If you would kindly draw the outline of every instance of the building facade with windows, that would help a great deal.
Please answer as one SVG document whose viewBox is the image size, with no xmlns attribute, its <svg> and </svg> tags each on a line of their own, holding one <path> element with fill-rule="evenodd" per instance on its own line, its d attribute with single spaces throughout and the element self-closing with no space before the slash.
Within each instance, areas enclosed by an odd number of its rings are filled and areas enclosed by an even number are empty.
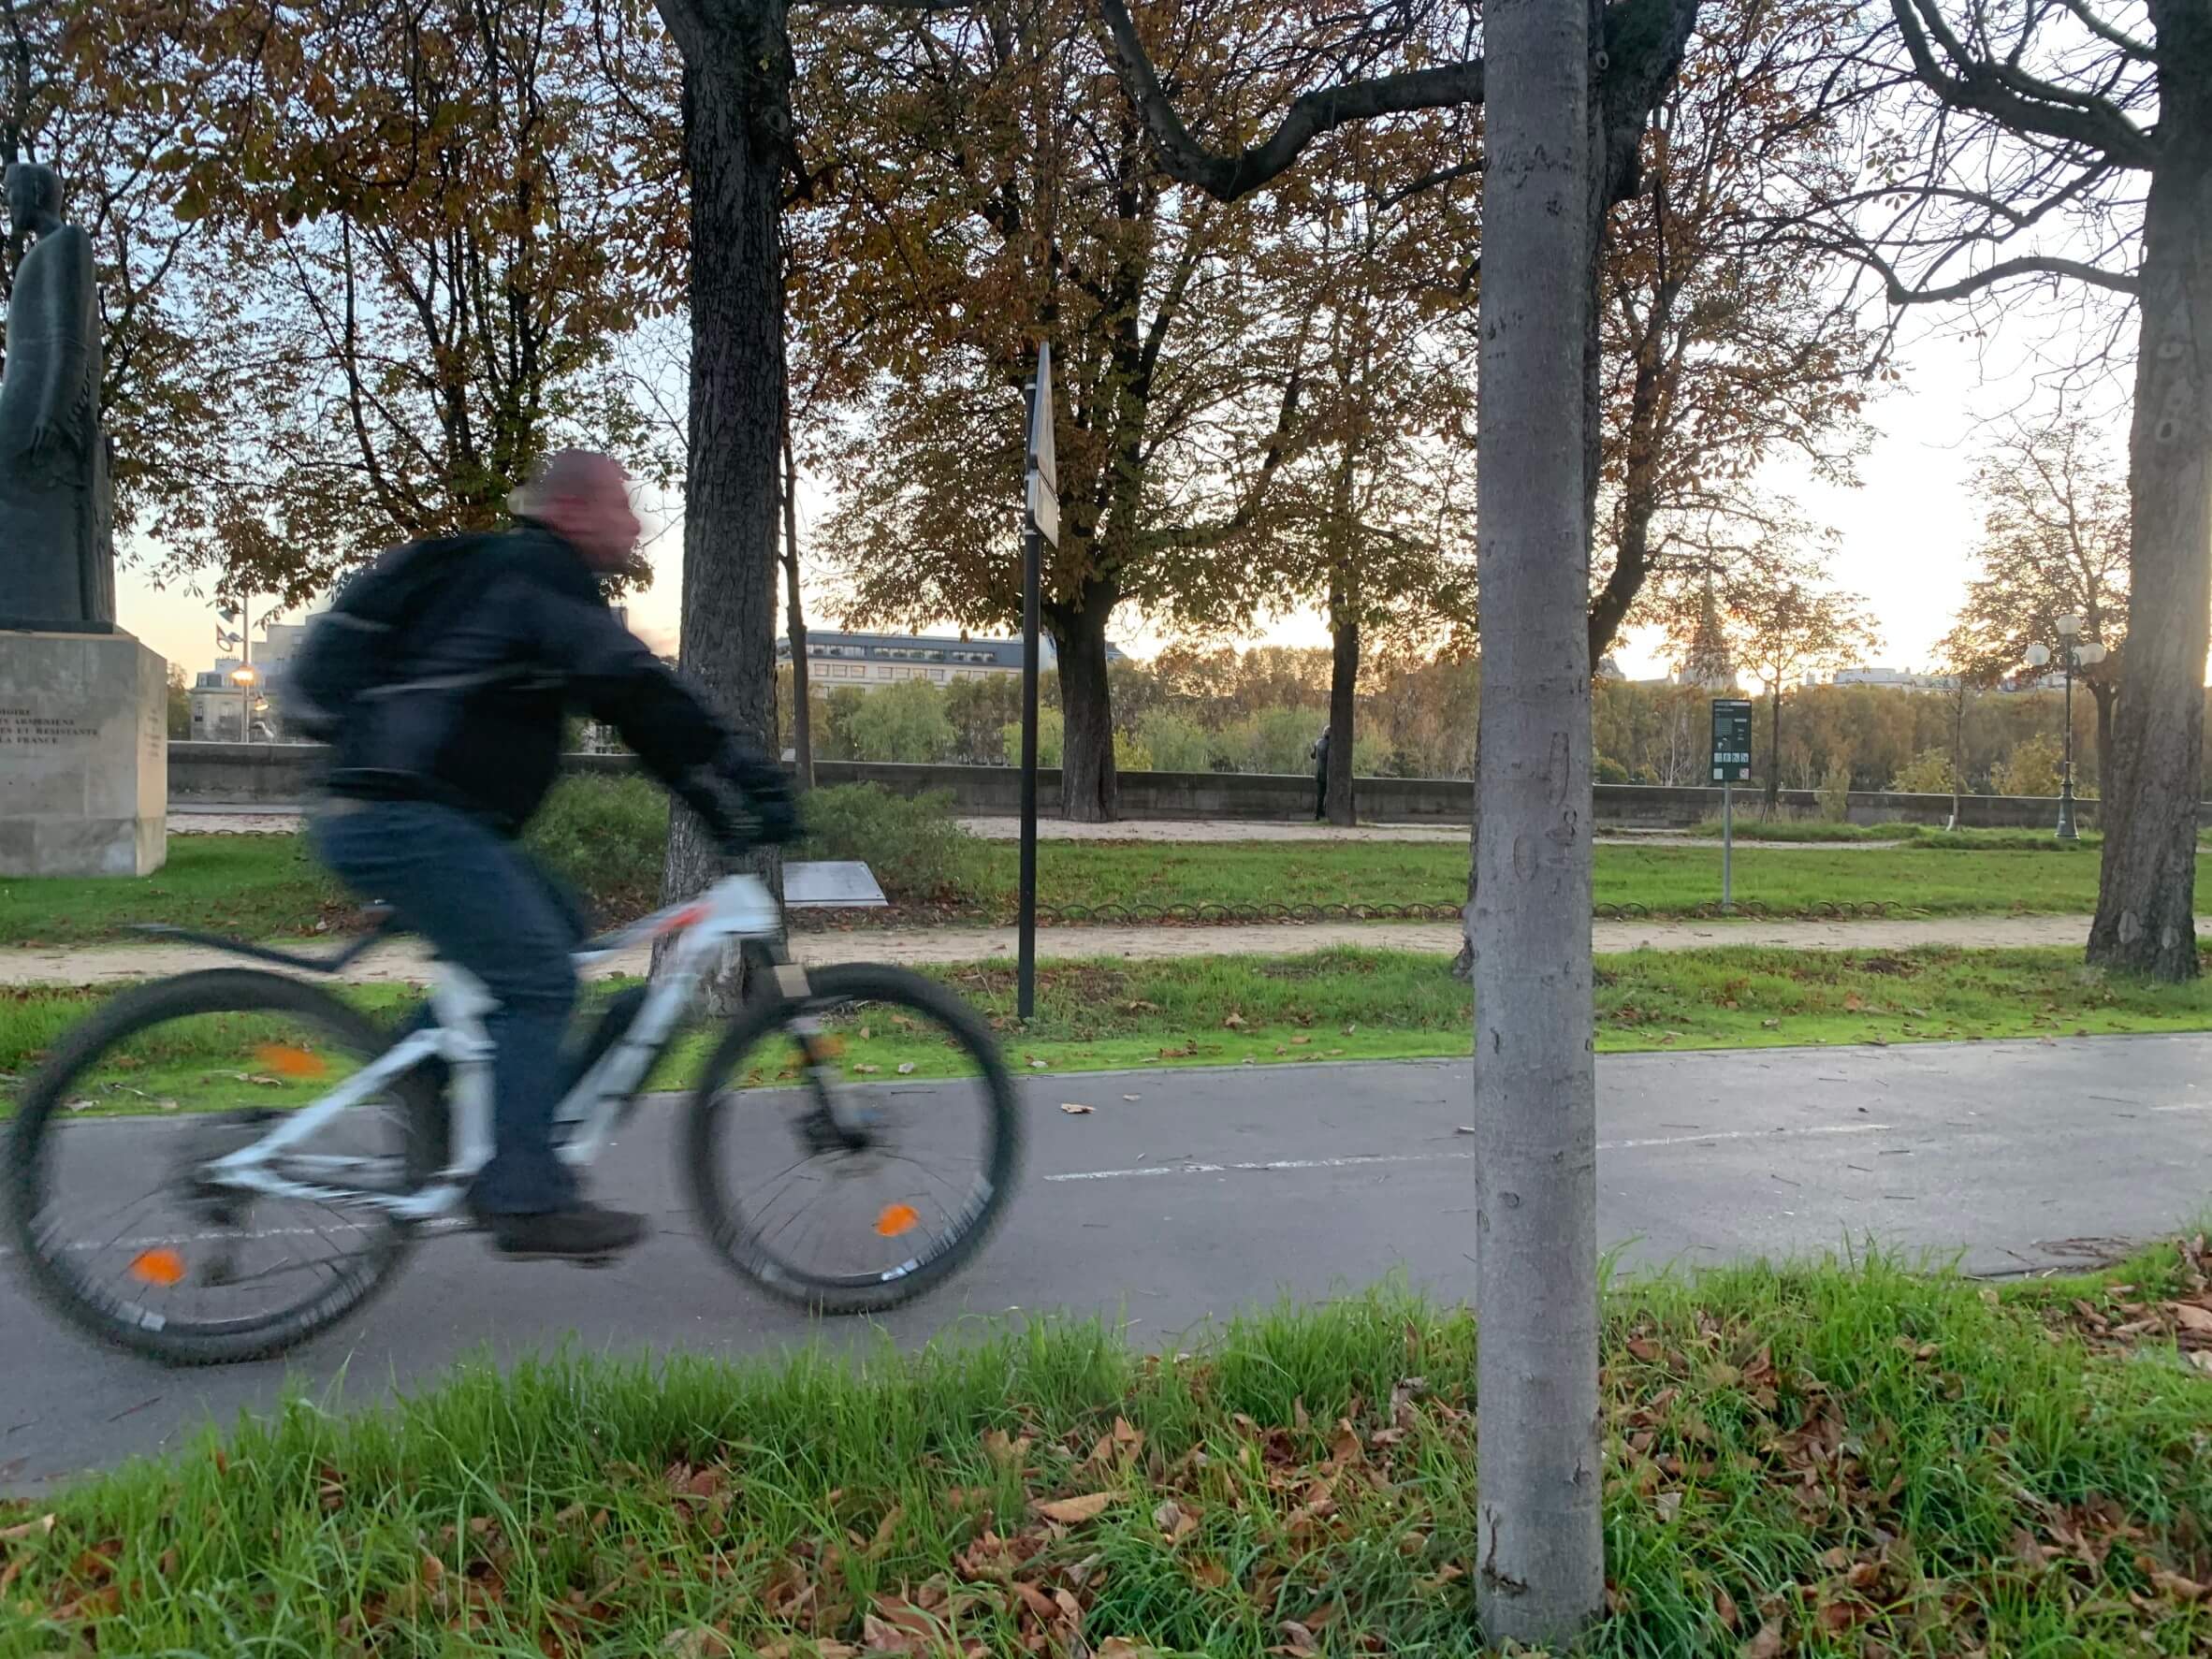
<svg viewBox="0 0 2212 1659">
<path fill-rule="evenodd" d="M 1024 647 L 1019 641 L 809 630 L 806 645 L 810 683 L 828 691 L 843 684 L 866 689 L 916 679 L 945 685 L 961 679 L 1019 677 L 1023 669 Z M 1041 669 L 1051 670 L 1056 662 L 1051 640 L 1041 640 Z M 778 662 L 790 661 L 789 640 L 778 639 Z M 1109 643 L 1109 661 L 1121 661 L 1124 653 Z"/>
</svg>

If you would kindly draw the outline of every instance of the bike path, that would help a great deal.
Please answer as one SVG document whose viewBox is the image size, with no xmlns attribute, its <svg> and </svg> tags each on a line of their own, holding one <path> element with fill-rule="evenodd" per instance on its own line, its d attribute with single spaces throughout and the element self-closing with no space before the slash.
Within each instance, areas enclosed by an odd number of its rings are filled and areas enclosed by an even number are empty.
<svg viewBox="0 0 2212 1659">
<path fill-rule="evenodd" d="M 2212 1203 L 2212 1035 L 1606 1056 L 1599 1058 L 1600 1240 L 1634 1270 L 1880 1244 L 1960 1259 L 1972 1272 L 2031 1272 L 2075 1264 L 2199 1221 Z M 1205 1321 L 1286 1295 L 1315 1299 L 1398 1272 L 1439 1300 L 1472 1296 L 1474 1234 L 1470 1068 L 1463 1060 L 1026 1078 L 1031 1148 L 1026 1180 L 1002 1230 L 962 1278 L 882 1324 L 902 1344 L 973 1329 L 985 1317 L 1062 1311 L 1126 1318 L 1133 1344 L 1171 1346 Z M 657 1102 L 624 1129 L 593 1178 L 601 1196 L 653 1213 L 656 1235 L 608 1270 L 497 1262 L 473 1235 L 429 1241 L 368 1311 L 281 1362 L 175 1372 L 99 1347 L 53 1322 L 11 1272 L 0 1272 L 0 1487 L 19 1488 L 176 1444 L 209 1421 L 271 1405 L 290 1385 L 357 1405 L 430 1383 L 443 1366 L 487 1347 L 502 1358 L 567 1345 L 577 1351 L 763 1353 L 814 1340 L 867 1341 L 864 1327 L 809 1322 L 735 1278 L 696 1239 L 677 1171 L 672 1105 Z M 173 1135 L 177 1119 L 138 1119 L 80 1128 L 120 1136 Z"/>
</svg>

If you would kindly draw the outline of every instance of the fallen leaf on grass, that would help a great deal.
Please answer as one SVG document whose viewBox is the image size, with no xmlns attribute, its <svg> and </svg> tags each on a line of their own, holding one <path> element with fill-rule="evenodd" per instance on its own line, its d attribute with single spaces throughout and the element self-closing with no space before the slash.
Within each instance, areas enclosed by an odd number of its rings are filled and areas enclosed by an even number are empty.
<svg viewBox="0 0 2212 1659">
<path fill-rule="evenodd" d="M 1222 1022 L 1224 1028 L 1233 1030 L 1240 1030 L 1244 1028 L 1247 1023 L 1241 1013 L 1231 1011 Z"/>
<path fill-rule="evenodd" d="M 1161 1651 L 1149 1644 L 1134 1641 L 1119 1637 L 1107 1637 L 1102 1644 L 1095 1650 L 1096 1659 L 1157 1659 Z"/>
<path fill-rule="evenodd" d="M 1029 1437 L 1011 1438 L 1003 1430 L 990 1430 L 982 1437 L 982 1448 L 987 1458 L 1000 1467 L 1018 1467 L 1025 1460 L 1032 1443 Z"/>
<path fill-rule="evenodd" d="M 1065 1525 L 1080 1524 L 1096 1519 L 1115 1502 L 1117 1493 L 1099 1492 L 1072 1498 L 1034 1503 L 1031 1507 L 1042 1518 Z"/>
<path fill-rule="evenodd" d="M 43 1536 L 51 1533 L 56 1524 L 56 1514 L 48 1513 L 30 1521 L 0 1530 L 0 1542 L 12 1542 L 35 1536 Z"/>
<path fill-rule="evenodd" d="M 2212 1375 L 2212 1350 L 2196 1350 L 2189 1353 L 2187 1357 L 2190 1364 L 2199 1371 L 2208 1375 Z"/>
<path fill-rule="evenodd" d="M 1290 1655 L 1294 1659 L 1304 1659 L 1320 1652 L 1314 1633 L 1304 1624 L 1295 1620 L 1285 1620 L 1277 1627 L 1277 1632 L 1284 1639 L 1283 1644 L 1267 1650 L 1271 1654 Z"/>
<path fill-rule="evenodd" d="M 880 1071 L 880 1067 L 869 1064 L 855 1064 L 851 1070 L 858 1074 L 873 1074 Z"/>
<path fill-rule="evenodd" d="M 1215 1558 L 1208 1556 L 1197 1556 L 1186 1562 L 1186 1569 L 1193 1582 L 1202 1589 L 1215 1590 L 1224 1589 L 1230 1583 L 1230 1576 L 1225 1564 Z"/>
<path fill-rule="evenodd" d="M 1162 1502 L 1155 1510 L 1153 1517 L 1155 1524 L 1171 1544 L 1180 1542 L 1197 1530 L 1199 1523 L 1197 1517 L 1172 1499 Z"/>
<path fill-rule="evenodd" d="M 1783 1648 L 1783 1633 L 1779 1623 L 1769 1622 L 1748 1642 L 1740 1650 L 1739 1659 L 1778 1659 Z"/>
<path fill-rule="evenodd" d="M 2212 1310 L 2189 1302 L 2177 1302 L 2171 1304 L 2170 1310 L 2178 1323 L 2185 1329 L 2201 1333 L 2212 1333 Z"/>
<path fill-rule="evenodd" d="M 1030 1069 L 1041 1070 L 1049 1068 L 1049 1062 L 1043 1059 L 1032 1058 L 1027 1062 Z"/>
<path fill-rule="evenodd" d="M 1070 1103 L 1062 1103 L 1059 1108 L 1062 1113 L 1070 1115 L 1084 1115 L 1092 1114 L 1096 1109 L 1086 1104 Z"/>
<path fill-rule="evenodd" d="M 916 1063 L 910 1062 L 901 1062 L 896 1069 L 897 1074 L 904 1076 L 912 1074 L 917 1069 Z"/>
<path fill-rule="evenodd" d="M 1866 1006 L 1864 999 L 1856 992 L 1846 994 L 1842 1005 L 1845 1011 L 1855 1012 L 1863 1011 Z"/>
<path fill-rule="evenodd" d="M 1289 1040 L 1291 1045 L 1300 1046 L 1310 1044 L 1312 1039 L 1310 1035 L 1294 1035 Z"/>
<path fill-rule="evenodd" d="M 720 1659 L 735 1652 L 729 1640 L 711 1627 L 694 1626 L 671 1632 L 662 1644 L 661 1652 L 672 1659 Z"/>
</svg>

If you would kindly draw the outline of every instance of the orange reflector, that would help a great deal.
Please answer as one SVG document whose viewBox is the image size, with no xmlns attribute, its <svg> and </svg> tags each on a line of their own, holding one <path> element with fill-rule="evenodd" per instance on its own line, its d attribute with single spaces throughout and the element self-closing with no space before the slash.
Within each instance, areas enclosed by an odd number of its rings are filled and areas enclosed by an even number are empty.
<svg viewBox="0 0 2212 1659">
<path fill-rule="evenodd" d="M 875 1225 L 875 1230 L 881 1236 L 888 1238 L 899 1236 L 910 1230 L 919 1221 L 918 1214 L 912 1207 L 902 1203 L 895 1203 L 884 1207 Z"/>
<path fill-rule="evenodd" d="M 288 1044 L 261 1044 L 255 1051 L 256 1058 L 265 1069 L 283 1077 L 297 1079 L 318 1079 L 327 1074 L 327 1065 L 320 1056 L 306 1049 Z"/>
<path fill-rule="evenodd" d="M 133 1276 L 145 1283 L 165 1288 L 173 1287 L 182 1281 L 186 1272 L 184 1260 L 179 1251 L 167 1247 L 155 1247 L 142 1252 L 132 1260 L 128 1269 Z"/>
</svg>

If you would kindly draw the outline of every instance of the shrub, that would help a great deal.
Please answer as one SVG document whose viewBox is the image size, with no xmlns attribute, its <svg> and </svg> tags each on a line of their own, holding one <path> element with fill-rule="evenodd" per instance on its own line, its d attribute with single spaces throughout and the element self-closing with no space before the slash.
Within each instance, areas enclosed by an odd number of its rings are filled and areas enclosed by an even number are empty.
<svg viewBox="0 0 2212 1659">
<path fill-rule="evenodd" d="M 1953 768 L 1950 753 L 1939 748 L 1921 750 L 1891 781 L 1890 790 L 1900 793 L 1950 793 L 1953 788 Z"/>
<path fill-rule="evenodd" d="M 1631 780 L 1628 769 L 1619 762 L 1601 754 L 1595 757 L 1594 764 L 1594 781 L 1599 784 L 1626 784 Z"/>
<path fill-rule="evenodd" d="M 873 783 L 816 789 L 803 802 L 806 836 L 794 857 L 817 860 L 855 860 L 866 864 L 894 901 L 958 902 L 971 898 L 978 886 L 980 844 L 954 821 L 950 792 L 934 792 L 912 797 L 897 795 Z"/>
<path fill-rule="evenodd" d="M 1829 767 L 1816 793 L 1821 817 L 1826 822 L 1840 823 L 1847 822 L 1852 778 L 1849 766 L 1839 764 Z"/>
<path fill-rule="evenodd" d="M 567 776 L 558 783 L 524 836 L 525 847 L 581 899 L 594 925 L 603 926 L 648 912 L 658 901 L 668 831 L 668 798 L 657 784 L 640 776 Z"/>
<path fill-rule="evenodd" d="M 1157 770 L 1173 773 L 1201 773 L 1209 770 L 1210 744 L 1209 735 L 1195 720 L 1162 710 L 1147 713 L 1138 723 L 1137 740 L 1147 750 Z"/>
<path fill-rule="evenodd" d="M 1996 793 L 2001 795 L 2027 796 L 2054 796 L 2059 793 L 2059 750 L 2056 740 L 2045 734 L 2035 734 L 2018 744 L 1995 770 L 1992 779 Z"/>
<path fill-rule="evenodd" d="M 1064 727 L 1062 715 L 1058 710 L 1041 707 L 1039 724 L 1039 764 L 1041 768 L 1055 768 L 1061 765 L 1064 750 Z M 1001 732 L 1003 759 L 1007 765 L 1018 766 L 1022 760 L 1022 731 L 1019 720 L 1005 724 Z"/>
<path fill-rule="evenodd" d="M 869 691 L 845 717 L 841 725 L 857 759 L 864 762 L 922 764 L 933 763 L 951 751 L 954 743 L 953 728 L 947 715 L 945 694 L 927 680 L 908 680 Z"/>
</svg>

